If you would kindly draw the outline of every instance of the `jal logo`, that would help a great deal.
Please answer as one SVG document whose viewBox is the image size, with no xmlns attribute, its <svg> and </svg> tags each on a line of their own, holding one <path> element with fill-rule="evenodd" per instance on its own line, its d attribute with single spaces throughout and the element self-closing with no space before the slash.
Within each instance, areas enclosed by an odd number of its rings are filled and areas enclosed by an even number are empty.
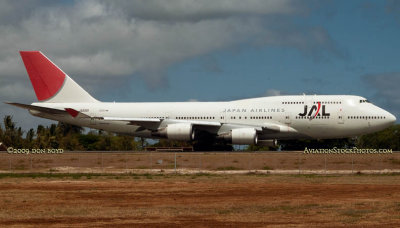
<svg viewBox="0 0 400 228">
<path fill-rule="evenodd" d="M 322 111 L 320 114 L 321 108 L 321 102 L 317 102 L 317 105 L 315 105 L 311 106 L 310 110 L 308 110 L 308 105 L 305 105 L 304 107 L 304 111 L 303 113 L 299 113 L 299 116 L 306 116 L 314 118 L 317 116 L 330 116 L 330 113 L 327 113 L 325 108 L 327 107 L 324 105 L 322 105 Z"/>
</svg>

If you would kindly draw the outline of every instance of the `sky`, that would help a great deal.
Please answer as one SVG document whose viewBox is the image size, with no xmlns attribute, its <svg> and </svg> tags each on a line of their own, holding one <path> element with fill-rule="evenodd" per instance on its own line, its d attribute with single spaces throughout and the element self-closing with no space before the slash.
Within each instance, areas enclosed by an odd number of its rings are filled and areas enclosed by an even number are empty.
<svg viewBox="0 0 400 228">
<path fill-rule="evenodd" d="M 400 118 L 400 1 L 357 1 L 339 0 L 333 1 L 269 0 L 145 0 L 107 0 L 69 1 L 34 0 L 26 1 L 0 0 L 0 102 L 32 103 L 37 101 L 19 54 L 19 50 L 40 50 L 80 85 L 96 98 L 102 101 L 144 102 L 181 101 L 221 101 L 264 96 L 310 94 L 346 94 L 363 96 Z M 0 116 L 11 115 L 14 121 L 26 131 L 40 124 L 47 125 L 54 122 L 31 116 L 27 111 L 1 103 Z"/>
</svg>

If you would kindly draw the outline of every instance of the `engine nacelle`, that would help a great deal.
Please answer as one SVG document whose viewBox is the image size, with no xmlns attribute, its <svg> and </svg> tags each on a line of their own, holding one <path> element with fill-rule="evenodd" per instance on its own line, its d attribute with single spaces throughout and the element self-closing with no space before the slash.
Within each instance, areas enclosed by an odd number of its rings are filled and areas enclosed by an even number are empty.
<svg viewBox="0 0 400 228">
<path fill-rule="evenodd" d="M 231 130 L 231 134 L 232 144 L 257 144 L 258 140 L 258 136 L 256 130 L 253 128 L 240 128 L 236 129 Z"/>
<path fill-rule="evenodd" d="M 276 147 L 277 145 L 277 140 L 275 139 L 271 140 L 258 140 L 257 145 L 262 146 Z"/>
<path fill-rule="evenodd" d="M 173 140 L 185 141 L 189 141 L 194 139 L 195 135 L 192 125 L 193 124 L 187 123 L 175 123 L 177 124 L 172 124 L 166 125 L 168 126 L 163 129 L 161 129 L 153 134 L 154 136 L 165 137 L 168 139 Z"/>
</svg>

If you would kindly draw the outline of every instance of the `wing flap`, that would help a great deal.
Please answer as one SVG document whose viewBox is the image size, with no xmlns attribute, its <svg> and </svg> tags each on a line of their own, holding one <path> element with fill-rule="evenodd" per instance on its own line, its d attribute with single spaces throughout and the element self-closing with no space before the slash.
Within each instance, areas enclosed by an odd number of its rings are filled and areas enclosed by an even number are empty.
<svg viewBox="0 0 400 228">
<path fill-rule="evenodd" d="M 222 125 L 220 122 L 203 121 L 197 121 L 181 120 L 171 120 L 171 122 L 174 121 L 172 122 L 179 123 L 191 123 L 192 125 L 201 126 L 219 127 Z"/>
<path fill-rule="evenodd" d="M 220 127 L 221 123 L 217 122 L 203 121 L 192 121 L 184 120 L 168 119 L 146 118 L 134 118 L 114 117 L 100 117 L 100 119 L 102 119 L 106 121 L 121 121 L 128 122 L 128 124 L 133 125 L 142 126 L 149 129 L 154 130 L 155 130 L 159 127 L 160 127 L 161 123 L 165 124 L 165 125 L 177 123 L 189 123 L 195 126 L 212 127 Z"/>
<path fill-rule="evenodd" d="M 153 122 L 158 123 L 162 121 L 161 119 L 153 118 L 134 118 L 116 117 L 100 117 L 101 119 L 109 121 L 120 121 L 137 122 Z"/>
<path fill-rule="evenodd" d="M 287 125 L 278 124 L 274 123 L 266 123 L 268 124 L 263 124 L 262 129 L 262 133 L 269 134 L 283 132 L 297 132 L 297 130 Z"/>
<path fill-rule="evenodd" d="M 159 123 L 163 121 L 164 121 L 168 124 L 169 122 L 170 124 L 177 123 L 191 123 L 192 125 L 207 126 L 213 126 L 217 127 L 221 126 L 221 123 L 217 122 L 205 121 L 194 121 L 182 120 L 168 119 L 148 118 L 133 118 L 115 117 L 99 117 L 102 119 L 109 121 L 125 121 L 130 122 L 133 124 L 148 123 Z"/>
<path fill-rule="evenodd" d="M 151 118 L 134 118 L 116 117 L 100 117 L 100 119 L 102 119 L 106 121 L 120 121 L 125 122 L 129 125 L 134 125 L 146 128 L 146 129 L 155 130 L 159 127 L 162 120 L 163 119 Z"/>
<path fill-rule="evenodd" d="M 140 126 L 152 130 L 156 130 L 161 124 L 163 121 L 167 125 L 177 123 L 189 123 L 195 126 L 199 126 L 209 128 L 210 127 L 214 129 L 222 126 L 221 122 L 201 121 L 182 120 L 170 119 L 147 118 L 113 117 L 102 117 L 90 116 L 72 108 L 62 108 L 64 109 L 50 108 L 25 104 L 9 102 L 4 102 L 7 104 L 22 108 L 29 110 L 33 110 L 49 114 L 60 115 L 69 115 L 75 118 L 89 118 L 102 120 L 107 121 L 117 121 L 126 122 L 126 124 Z"/>
</svg>

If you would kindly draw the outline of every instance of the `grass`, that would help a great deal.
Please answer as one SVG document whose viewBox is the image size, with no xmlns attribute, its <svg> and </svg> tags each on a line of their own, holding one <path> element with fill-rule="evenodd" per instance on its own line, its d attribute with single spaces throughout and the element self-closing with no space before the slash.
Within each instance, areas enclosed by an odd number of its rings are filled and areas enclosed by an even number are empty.
<svg viewBox="0 0 400 228">
<path fill-rule="evenodd" d="M 199 177 L 204 177 L 202 176 L 207 177 L 212 177 L 219 176 L 217 174 L 207 173 L 200 172 L 202 173 L 198 173 L 194 174 L 194 176 Z"/>
<path fill-rule="evenodd" d="M 20 164 L 13 167 L 15 168 L 13 169 L 18 170 L 25 170 L 26 168 L 27 167 L 23 164 Z"/>
<path fill-rule="evenodd" d="M 340 177 L 344 175 L 335 175 L 331 174 L 333 175 L 317 174 L 296 174 L 292 175 L 289 175 L 293 177 L 307 178 L 311 179 L 316 178 L 322 178 L 331 177 L 329 178 L 336 177 Z"/>
<path fill-rule="evenodd" d="M 85 177 L 89 178 L 96 177 L 107 176 L 107 174 L 100 174 L 90 173 L 92 174 L 84 173 L 75 173 L 71 174 L 67 173 L 0 173 L 0 179 L 7 178 L 41 178 L 56 179 L 71 178 L 76 179 L 80 179 L 81 177 Z"/>
<path fill-rule="evenodd" d="M 400 159 L 391 158 L 387 159 L 393 164 L 398 165 L 400 165 Z"/>
<path fill-rule="evenodd" d="M 155 177 L 164 177 L 170 175 L 176 176 L 176 174 L 164 174 L 160 173 L 160 174 L 147 173 L 139 174 L 134 173 L 114 174 L 89 173 L 0 173 L 0 179 L 9 178 L 30 178 L 34 179 L 38 178 L 55 179 L 69 179 L 67 178 L 76 179 L 80 179 L 84 178 L 89 179 L 97 178 L 116 179 L 123 179 L 131 177 L 135 179 L 142 177 L 148 179 L 152 179 Z M 180 176 L 185 176 L 184 174 Z M 201 176 L 203 175 L 198 175 Z"/>
<path fill-rule="evenodd" d="M 242 170 L 240 168 L 232 166 L 227 166 L 223 167 L 219 167 L 215 170 L 222 171 L 237 170 Z"/>
<path fill-rule="evenodd" d="M 51 159 L 45 159 L 41 160 L 41 159 L 37 161 L 34 162 L 39 163 L 45 163 L 46 164 L 55 162 Z M 75 159 L 77 160 L 77 158 L 72 158 Z M 71 161 L 73 161 L 72 159 Z"/>
<path fill-rule="evenodd" d="M 343 164 L 350 163 L 351 165 L 351 162 L 339 161 L 334 161 L 330 163 L 333 164 Z"/>
<path fill-rule="evenodd" d="M 400 211 L 400 202 L 395 202 L 394 204 L 394 208 L 396 211 Z"/>
<path fill-rule="evenodd" d="M 382 183 L 393 184 L 397 183 L 397 179 L 400 174 L 381 174 L 341 175 L 333 175 L 303 174 L 292 175 L 286 174 L 277 174 L 250 172 L 243 174 L 223 174 L 200 172 L 191 174 L 169 173 L 162 172 L 154 173 L 131 173 L 133 172 L 125 173 L 57 173 L 53 171 L 48 173 L 0 173 L 0 179 L 11 178 L 30 178 L 34 179 L 38 178 L 53 179 L 72 179 L 76 180 L 84 178 L 87 179 L 140 179 L 144 178 L 149 180 L 154 179 L 159 180 L 171 178 L 194 179 L 204 177 L 211 180 L 218 180 L 222 178 L 226 179 L 243 180 L 252 179 L 258 180 L 268 179 L 268 181 L 276 182 L 295 183 L 301 183 L 305 181 L 310 184 L 333 183 L 363 184 L 367 181 L 375 180 L 376 183 Z M 237 170 L 237 167 L 222 167 L 218 170 Z M 400 201 L 396 209 L 400 210 Z"/>
<path fill-rule="evenodd" d="M 175 167 L 175 163 L 171 163 L 173 164 L 169 164 L 165 167 L 168 169 L 174 169 Z M 176 167 L 177 168 L 181 167 L 177 164 Z"/>
<path fill-rule="evenodd" d="M 295 205 L 289 204 L 267 205 L 249 205 L 245 207 L 235 207 L 237 206 L 216 210 L 217 214 L 225 215 L 232 214 L 239 214 L 245 211 L 245 213 L 252 213 L 256 214 L 265 213 L 269 213 L 300 214 L 307 214 L 311 210 L 320 210 L 336 208 L 338 207 L 338 205 L 330 204 L 325 205 L 323 204 L 317 204 L 314 203 L 310 204 L 303 204 Z"/>
<path fill-rule="evenodd" d="M 370 213 L 374 212 L 373 210 L 369 209 L 347 209 L 339 213 L 343 216 L 346 216 L 356 218 L 360 218 Z"/>
</svg>

